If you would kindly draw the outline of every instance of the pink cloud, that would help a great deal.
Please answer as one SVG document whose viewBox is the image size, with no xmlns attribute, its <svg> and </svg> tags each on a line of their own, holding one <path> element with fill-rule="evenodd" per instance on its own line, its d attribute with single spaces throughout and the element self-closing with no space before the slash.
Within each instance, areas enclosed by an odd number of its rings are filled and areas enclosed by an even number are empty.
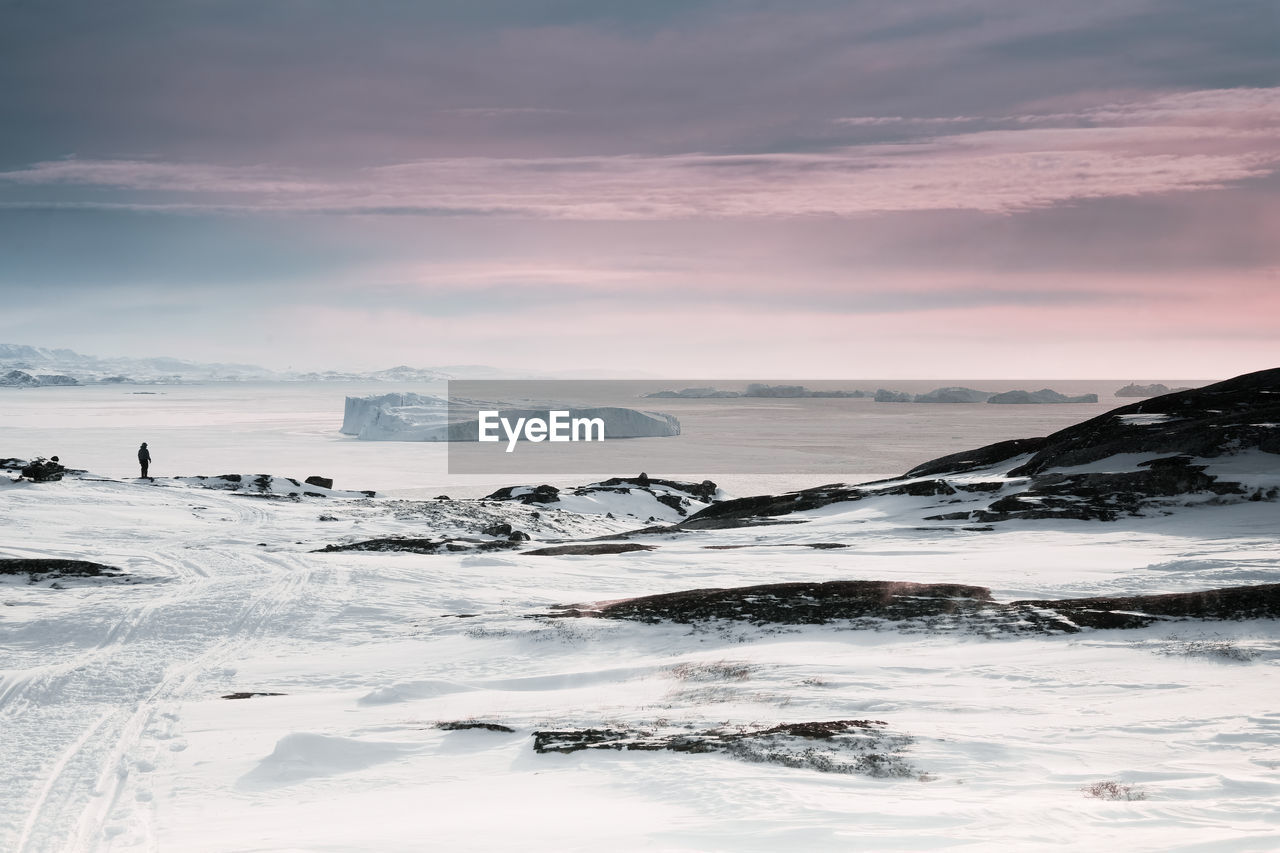
<svg viewBox="0 0 1280 853">
<path fill-rule="evenodd" d="M 445 360 L 516 364 L 535 340 L 539 369 L 570 370 L 589 362 L 593 369 L 638 370 L 674 376 L 863 377 L 922 377 L 946 375 L 999 378 L 1018 376 L 1073 378 L 1088 376 L 1222 377 L 1280 363 L 1270 320 L 1280 311 L 1280 292 L 1266 284 L 1265 273 L 1245 275 L 1208 273 L 1155 280 L 1142 276 L 1098 278 L 1094 288 L 1127 294 L 1120 301 L 1055 305 L 1051 310 L 1023 304 L 952 305 L 943 301 L 911 312 L 870 314 L 817 307 L 809 300 L 775 304 L 647 298 L 569 301 L 525 306 L 520 311 L 472 316 L 443 316 L 426 309 L 290 306 L 260 320 L 270 326 L 300 330 L 342 328 L 345 353 L 329 353 L 354 362 L 376 353 L 376 367 L 395 362 L 426 364 Z M 1045 276 L 1037 280 L 1013 275 L 990 282 L 995 288 L 1029 287 L 1051 289 L 1063 286 L 1065 277 Z M 944 293 L 958 282 L 903 278 L 893 284 L 914 289 L 920 294 Z"/>
<path fill-rule="evenodd" d="M 601 156 L 525 158 L 437 158 L 321 175 L 303 175 L 265 168 L 124 161 L 55 161 L 1 174 L 0 180 L 28 184 L 72 184 L 128 190 L 156 190 L 174 193 L 175 200 L 161 203 L 265 211 L 313 211 L 351 213 L 424 212 L 584 220 L 636 220 L 829 216 L 846 217 L 896 211 L 959 210 L 1006 213 L 1086 199 L 1149 195 L 1210 189 L 1273 173 L 1280 161 L 1280 88 L 1186 92 L 1055 115 L 1019 117 L 1020 126 L 939 135 L 918 143 L 853 146 L 813 153 L 729 155 L 695 153 L 661 156 Z M 963 124 L 967 117 L 936 120 L 942 128 Z M 150 205 L 150 200 L 114 203 Z"/>
</svg>

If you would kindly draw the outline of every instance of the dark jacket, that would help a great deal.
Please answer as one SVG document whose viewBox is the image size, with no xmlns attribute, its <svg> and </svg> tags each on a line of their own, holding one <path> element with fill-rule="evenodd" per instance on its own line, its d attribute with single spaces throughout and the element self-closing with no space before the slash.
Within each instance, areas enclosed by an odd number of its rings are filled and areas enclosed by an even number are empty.
<svg viewBox="0 0 1280 853">
<path fill-rule="evenodd" d="M 138 459 L 140 463 L 148 463 L 152 460 L 148 449 L 144 447 L 140 447 L 138 454 Z"/>
</svg>

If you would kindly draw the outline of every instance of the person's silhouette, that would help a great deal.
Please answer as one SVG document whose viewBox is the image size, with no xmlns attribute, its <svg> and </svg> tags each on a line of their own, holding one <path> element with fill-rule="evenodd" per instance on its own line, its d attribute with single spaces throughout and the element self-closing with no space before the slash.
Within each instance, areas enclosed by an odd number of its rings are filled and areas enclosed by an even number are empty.
<svg viewBox="0 0 1280 853">
<path fill-rule="evenodd" d="M 151 456 L 146 442 L 143 442 L 138 451 L 138 459 L 141 469 L 141 478 L 148 478 L 148 470 L 151 460 Z"/>
</svg>

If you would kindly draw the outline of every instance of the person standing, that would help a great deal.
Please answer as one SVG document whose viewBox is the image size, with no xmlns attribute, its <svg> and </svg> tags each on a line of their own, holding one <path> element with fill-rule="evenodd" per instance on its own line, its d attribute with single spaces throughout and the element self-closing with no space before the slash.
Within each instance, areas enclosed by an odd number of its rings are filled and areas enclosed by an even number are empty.
<svg viewBox="0 0 1280 853">
<path fill-rule="evenodd" d="M 143 442 L 138 451 L 138 459 L 141 469 L 141 478 L 148 478 L 148 470 L 151 460 L 151 456 L 146 442 Z"/>
</svg>

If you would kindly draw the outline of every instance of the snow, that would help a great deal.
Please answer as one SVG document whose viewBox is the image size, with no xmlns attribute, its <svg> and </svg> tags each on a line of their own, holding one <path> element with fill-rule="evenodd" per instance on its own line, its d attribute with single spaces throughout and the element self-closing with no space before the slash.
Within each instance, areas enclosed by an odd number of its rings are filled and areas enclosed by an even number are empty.
<svg viewBox="0 0 1280 853">
<path fill-rule="evenodd" d="M 1227 481 L 1238 482 L 1246 488 L 1266 490 L 1280 487 L 1280 466 L 1276 460 L 1280 458 L 1275 455 L 1255 450 L 1247 451 L 1206 459 L 1197 459 L 1196 464 L 1206 465 L 1205 473 Z"/>
<path fill-rule="evenodd" d="M 1128 425 L 1141 426 L 1155 425 L 1168 422 L 1177 419 L 1172 416 L 1164 413 L 1131 413 L 1114 416 L 1116 420 Z"/>
<path fill-rule="evenodd" d="M 604 493 L 541 508 L 510 502 L 416 502 L 350 496 L 257 499 L 190 479 L 141 482 L 93 477 L 0 492 L 1 556 L 88 559 L 119 567 L 138 583 L 101 580 L 56 588 L 0 576 L 0 849 L 17 851 L 568 850 L 1272 850 L 1280 846 L 1280 713 L 1275 710 L 1280 629 L 1274 621 L 1161 623 L 1146 629 L 1011 639 L 820 626 L 768 628 L 533 618 L 553 606 L 688 589 L 796 580 L 865 579 L 960 582 L 990 586 L 997 600 L 1176 591 L 1280 581 L 1275 502 L 1173 507 L 1168 514 L 1109 523 L 1041 520 L 1001 523 L 989 532 L 921 521 L 950 499 L 886 495 L 796 515 L 806 523 L 645 537 L 657 550 L 616 556 L 547 558 L 507 551 L 490 554 L 314 553 L 325 544 L 379 536 L 470 535 L 500 517 L 535 537 L 530 547 L 644 526 L 599 513 L 636 506 L 644 495 Z M 729 755 L 630 751 L 535 755 L 534 730 L 631 725 L 660 730 L 873 718 L 914 739 L 904 752 L 919 776 L 883 779 L 744 761 Z M 1275 483 L 1276 456 L 1240 454 L 1197 463 Z M 1087 796 L 1080 789 L 1106 779 L 1139 787 L 1147 799 L 1111 802 Z M 495 722 L 515 731 L 442 731 L 437 722 Z M 832 551 L 793 546 L 828 541 L 850 546 Z M 236 691 L 285 694 L 226 701 Z"/>
</svg>

